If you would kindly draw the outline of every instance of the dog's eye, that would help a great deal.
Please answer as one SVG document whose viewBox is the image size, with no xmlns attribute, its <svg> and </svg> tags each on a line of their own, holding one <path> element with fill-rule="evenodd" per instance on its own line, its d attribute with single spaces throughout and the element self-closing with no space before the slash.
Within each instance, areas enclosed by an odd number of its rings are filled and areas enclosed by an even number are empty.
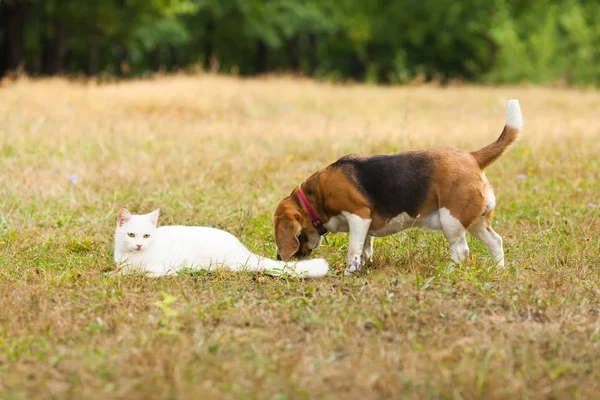
<svg viewBox="0 0 600 400">
<path fill-rule="evenodd" d="M 135 234 L 133 233 L 129 233 L 127 234 L 130 238 L 134 238 L 135 236 Z"/>
<path fill-rule="evenodd" d="M 145 234 L 144 236 L 143 234 L 143 238 L 147 239 L 148 238 L 151 236 L 149 234 Z"/>
</svg>

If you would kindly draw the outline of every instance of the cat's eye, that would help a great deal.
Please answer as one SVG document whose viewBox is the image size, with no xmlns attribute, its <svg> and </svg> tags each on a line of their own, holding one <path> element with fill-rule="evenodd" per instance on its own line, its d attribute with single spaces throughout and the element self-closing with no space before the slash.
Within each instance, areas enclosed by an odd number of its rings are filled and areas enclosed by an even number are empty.
<svg viewBox="0 0 600 400">
<path fill-rule="evenodd" d="M 135 234 L 133 233 L 129 233 L 127 234 L 130 238 L 134 238 L 135 236 Z"/>
<path fill-rule="evenodd" d="M 147 239 L 148 238 L 151 236 L 149 234 L 145 234 L 144 236 L 143 234 L 143 238 Z"/>
</svg>

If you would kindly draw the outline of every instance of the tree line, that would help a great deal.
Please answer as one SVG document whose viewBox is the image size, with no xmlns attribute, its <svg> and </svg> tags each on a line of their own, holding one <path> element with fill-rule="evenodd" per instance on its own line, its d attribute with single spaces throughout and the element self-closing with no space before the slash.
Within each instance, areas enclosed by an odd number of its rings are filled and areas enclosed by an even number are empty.
<svg viewBox="0 0 600 400">
<path fill-rule="evenodd" d="M 14 72 L 35 75 L 73 75 L 132 77 L 199 68 L 244 75 L 253 75 L 271 72 L 289 72 L 329 79 L 393 83 L 403 83 L 417 78 L 428 80 L 460 80 L 495 83 L 563 83 L 579 85 L 598 84 L 600 76 L 600 2 L 594 0 L 218 0 L 0 0 L 0 77 Z"/>
</svg>

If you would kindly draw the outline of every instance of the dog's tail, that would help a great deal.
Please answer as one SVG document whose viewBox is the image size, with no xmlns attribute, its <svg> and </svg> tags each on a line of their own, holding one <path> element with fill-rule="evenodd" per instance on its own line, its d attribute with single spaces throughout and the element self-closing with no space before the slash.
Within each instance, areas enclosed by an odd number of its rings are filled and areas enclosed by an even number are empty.
<svg viewBox="0 0 600 400">
<path fill-rule="evenodd" d="M 478 163 L 481 169 L 484 169 L 498 159 L 507 149 L 510 145 L 518 139 L 523 128 L 523 119 L 519 103 L 515 98 L 508 101 L 506 113 L 506 120 L 504 128 L 501 134 L 496 141 L 478 150 L 471 153 Z"/>
</svg>

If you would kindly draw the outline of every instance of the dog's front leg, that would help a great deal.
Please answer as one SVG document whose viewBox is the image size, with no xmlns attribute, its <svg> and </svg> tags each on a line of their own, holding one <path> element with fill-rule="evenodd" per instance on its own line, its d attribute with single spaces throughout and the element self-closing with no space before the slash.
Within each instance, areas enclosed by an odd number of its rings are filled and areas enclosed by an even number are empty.
<svg viewBox="0 0 600 400">
<path fill-rule="evenodd" d="M 347 267 L 344 273 L 347 277 L 357 271 L 361 271 L 361 261 L 364 246 L 371 222 L 371 219 L 365 219 L 357 215 L 349 213 L 343 213 L 348 222 L 349 228 L 348 256 L 347 259 Z"/>
<path fill-rule="evenodd" d="M 373 261 L 372 256 L 373 258 L 373 247 L 374 237 L 372 236 L 367 236 L 364 244 L 362 256 L 362 261 L 364 265 L 368 262 L 372 262 Z"/>
</svg>

